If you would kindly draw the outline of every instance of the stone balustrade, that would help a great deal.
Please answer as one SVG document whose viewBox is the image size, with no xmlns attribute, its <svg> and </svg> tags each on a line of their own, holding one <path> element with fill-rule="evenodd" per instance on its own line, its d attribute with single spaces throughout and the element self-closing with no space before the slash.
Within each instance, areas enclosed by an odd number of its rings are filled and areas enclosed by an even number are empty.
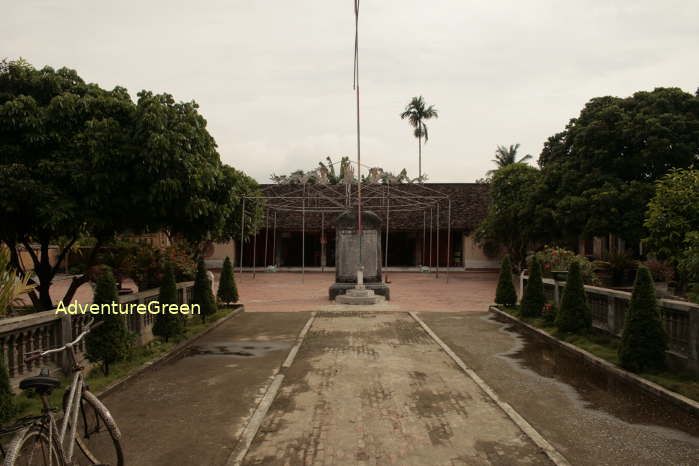
<svg viewBox="0 0 699 466">
<path fill-rule="evenodd" d="M 664 327 L 668 336 L 669 354 L 671 361 L 682 367 L 699 373 L 699 305 L 683 301 L 667 299 L 659 299 L 658 303 Z M 624 324 L 626 312 L 629 306 L 631 293 L 607 288 L 585 285 L 585 292 L 592 315 L 593 326 L 616 336 L 621 336 Z M 543 278 L 544 290 L 547 300 L 559 307 L 566 282 Z M 528 278 L 523 272 L 520 276 L 520 299 Z"/>
<path fill-rule="evenodd" d="M 4 363 L 11 379 L 28 375 L 43 362 L 37 361 L 25 362 L 25 355 L 31 352 L 61 346 L 73 340 L 83 331 L 85 323 L 91 318 L 88 314 L 69 315 L 51 310 L 18 317 L 0 319 L 0 346 Z M 135 344 L 144 345 L 153 339 L 152 327 L 155 315 L 132 313 L 127 316 L 127 324 L 129 331 L 135 335 Z M 119 300 L 121 304 L 146 304 L 159 299 L 159 289 L 153 289 L 121 296 Z M 194 281 L 177 283 L 178 297 L 178 304 L 191 304 Z M 50 356 L 48 363 L 67 370 L 67 358 L 61 352 Z M 76 348 L 79 354 L 84 353 L 85 346 L 84 339 Z"/>
</svg>

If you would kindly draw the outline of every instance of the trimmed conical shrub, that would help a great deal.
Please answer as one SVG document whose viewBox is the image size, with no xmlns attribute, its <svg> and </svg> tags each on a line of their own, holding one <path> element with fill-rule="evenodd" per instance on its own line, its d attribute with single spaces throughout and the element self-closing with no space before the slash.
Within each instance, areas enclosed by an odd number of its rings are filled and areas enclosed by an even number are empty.
<svg viewBox="0 0 699 466">
<path fill-rule="evenodd" d="M 495 302 L 497 304 L 505 306 L 511 306 L 516 305 L 517 297 L 514 285 L 512 279 L 512 272 L 511 263 L 509 255 L 505 255 L 501 263 L 500 273 L 496 291 Z"/>
<path fill-rule="evenodd" d="M 153 334 L 163 339 L 167 342 L 170 338 L 180 336 L 184 331 L 184 316 L 178 312 L 174 314 L 167 310 L 157 315 L 153 327 Z M 160 287 L 160 291 L 159 302 L 163 305 L 178 305 L 178 297 L 174 270 L 171 264 L 168 264 L 165 269 Z"/>
<path fill-rule="evenodd" d="M 587 304 L 581 272 L 580 264 L 574 260 L 570 265 L 567 276 L 567 280 L 560 307 L 556 315 L 555 324 L 558 329 L 564 332 L 587 332 L 591 327 L 592 322 L 590 309 Z"/>
<path fill-rule="evenodd" d="M 546 302 L 543 285 L 541 265 L 535 256 L 531 262 L 527 284 L 523 296 L 520 309 L 521 315 L 527 317 L 537 317 L 541 315 L 544 306 Z"/>
<path fill-rule="evenodd" d="M 90 361 L 101 363 L 104 374 L 109 375 L 109 367 L 112 363 L 122 360 L 128 355 L 130 347 L 130 338 L 124 317 L 117 313 L 113 313 L 105 311 L 95 315 L 95 322 L 104 321 L 104 324 L 91 331 L 86 338 L 87 357 Z M 119 303 L 115 279 L 110 268 L 104 266 L 97 280 L 93 303 L 99 305 L 107 305 L 111 308 L 113 303 Z"/>
<path fill-rule="evenodd" d="M 221 273 L 219 287 L 217 291 L 217 295 L 220 301 L 227 304 L 238 302 L 239 297 L 237 288 L 234 277 L 232 264 L 229 257 L 226 257 L 224 261 Z"/>
<path fill-rule="evenodd" d="M 627 312 L 618 355 L 621 366 L 629 370 L 636 372 L 661 369 L 665 367 L 665 352 L 667 348 L 667 337 L 662 324 L 657 304 L 654 285 L 650 271 L 644 266 L 639 266 L 629 306 Z"/>
<path fill-rule="evenodd" d="M 9 376 L 4 363 L 4 355 L 0 352 L 0 424 L 4 424 L 11 420 L 18 412 L 18 407 L 15 401 L 13 392 L 11 388 Z"/>
<path fill-rule="evenodd" d="M 203 258 L 200 258 L 197 265 L 197 269 L 193 291 L 193 300 L 192 304 L 196 304 L 200 307 L 199 311 L 203 322 L 205 322 L 208 316 L 216 313 L 217 310 L 211 287 L 211 283 L 207 275 L 207 272 Z"/>
</svg>

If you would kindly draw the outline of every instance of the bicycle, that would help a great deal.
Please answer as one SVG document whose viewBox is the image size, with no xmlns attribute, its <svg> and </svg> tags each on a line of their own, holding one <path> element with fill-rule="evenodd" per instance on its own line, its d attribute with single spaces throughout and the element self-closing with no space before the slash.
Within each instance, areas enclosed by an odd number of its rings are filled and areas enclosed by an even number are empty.
<svg viewBox="0 0 699 466">
<path fill-rule="evenodd" d="M 109 411 L 89 390 L 84 380 L 83 367 L 78 363 L 75 347 L 90 331 L 98 327 L 102 322 L 93 325 L 94 319 L 88 322 L 85 330 L 73 341 L 61 347 L 38 352 L 24 359 L 30 361 L 42 358 L 54 353 L 67 352 L 73 377 L 72 383 L 63 396 L 63 416 L 59 430 L 55 415 L 56 410 L 50 406 L 49 396 L 60 384 L 59 380 L 50 376 L 47 368 L 42 368 L 39 375 L 26 378 L 20 382 L 20 389 L 25 390 L 32 390 L 41 398 L 43 407 L 40 415 L 22 418 L 11 429 L 17 432 L 5 451 L 4 466 L 46 465 L 55 466 L 79 466 L 98 465 L 123 466 L 124 462 L 121 441 L 121 434 Z M 74 451 L 77 444 L 78 452 Z"/>
</svg>

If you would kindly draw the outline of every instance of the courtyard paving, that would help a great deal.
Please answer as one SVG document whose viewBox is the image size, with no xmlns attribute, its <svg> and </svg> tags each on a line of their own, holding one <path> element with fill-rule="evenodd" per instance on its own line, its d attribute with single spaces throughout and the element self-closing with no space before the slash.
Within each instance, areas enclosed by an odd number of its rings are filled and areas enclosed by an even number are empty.
<svg viewBox="0 0 699 466">
<path fill-rule="evenodd" d="M 483 311 L 492 302 L 497 282 L 497 273 L 487 272 L 458 272 L 450 271 L 448 283 L 445 272 L 440 272 L 440 277 L 436 279 L 434 274 L 411 272 L 388 272 L 388 279 L 393 299 L 387 304 L 387 310 L 416 311 Z M 246 305 L 246 312 L 293 312 L 325 309 L 332 304 L 328 299 L 328 289 L 334 281 L 334 273 L 310 272 L 305 274 L 284 272 L 271 273 L 257 272 L 254 277 L 251 272 L 238 273 L 236 269 L 235 276 L 242 302 Z M 55 302 L 63 297 L 70 284 L 70 276 L 59 276 L 52 285 L 51 294 Z M 92 299 L 92 287 L 88 284 L 83 284 L 77 291 L 74 298 L 83 303 L 90 303 Z M 124 286 L 137 290 L 136 285 L 130 280 L 125 280 Z M 218 289 L 218 280 L 220 272 L 216 271 L 214 289 Z"/>
<path fill-rule="evenodd" d="M 318 314 L 294 363 L 287 372 L 283 387 L 277 396 L 243 464 L 279 466 L 304 465 L 521 465 L 550 464 L 546 456 L 471 379 L 464 374 L 425 331 L 406 313 L 339 312 Z"/>
<path fill-rule="evenodd" d="M 483 311 L 492 301 L 497 283 L 497 273 L 483 272 L 450 272 L 448 283 L 445 273 L 440 273 L 440 278 L 435 278 L 434 274 L 407 272 L 395 272 L 387 274 L 392 298 L 386 305 L 387 310 L 414 311 L 470 311 Z M 241 299 L 245 303 L 247 312 L 261 312 L 265 311 L 284 312 L 326 309 L 331 303 L 328 299 L 328 290 L 334 281 L 334 273 L 309 272 L 303 275 L 299 273 L 259 273 L 253 278 L 252 273 L 235 274 Z"/>
<path fill-rule="evenodd" d="M 285 377 L 242 463 L 248 465 L 375 465 L 551 464 L 548 458 L 454 362 L 406 312 L 318 312 L 290 368 L 281 367 L 311 313 L 307 312 L 245 312 L 232 318 L 197 341 L 178 357 L 129 381 L 104 399 L 123 432 L 128 465 L 223 465 L 233 458 L 245 429 L 275 377 Z M 425 312 L 418 315 L 479 376 L 573 465 L 694 465 L 699 457 L 699 422 L 682 411 L 642 396 L 628 388 L 562 360 L 481 311 L 454 313 Z"/>
<path fill-rule="evenodd" d="M 242 463 L 247 465 L 368 464 L 503 464 L 550 464 L 549 460 L 404 311 L 416 311 L 429 327 L 508 404 L 573 465 L 695 465 L 699 456 L 699 421 L 682 411 L 569 361 L 484 312 L 494 293 L 496 273 L 452 273 L 448 285 L 444 277 L 411 273 L 390 273 L 395 298 L 385 312 L 322 311 L 330 305 L 325 295 L 334 275 L 308 272 L 303 279 L 298 273 L 235 274 L 247 312 L 234 317 L 198 341 L 179 357 L 124 384 L 104 399 L 123 431 L 128 465 L 224 465 L 238 450 L 239 440 L 275 376 L 285 375 L 279 391 Z M 319 311 L 293 364 L 287 370 L 281 366 L 313 310 Z"/>
</svg>

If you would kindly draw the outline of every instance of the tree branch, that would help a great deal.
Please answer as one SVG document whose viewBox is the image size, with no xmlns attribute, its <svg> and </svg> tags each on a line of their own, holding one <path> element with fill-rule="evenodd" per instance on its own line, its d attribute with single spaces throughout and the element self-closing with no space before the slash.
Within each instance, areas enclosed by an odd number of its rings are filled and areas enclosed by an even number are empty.
<svg viewBox="0 0 699 466">
<path fill-rule="evenodd" d="M 35 252 L 26 238 L 24 238 L 21 242 L 22 244 L 28 252 L 33 262 L 35 271 L 36 270 L 38 270 L 40 266 L 40 261 Z"/>
<path fill-rule="evenodd" d="M 55 265 L 51 269 L 51 278 L 54 277 L 60 265 L 64 260 L 68 252 L 79 238 L 76 234 L 63 249 L 57 258 Z"/>
</svg>

